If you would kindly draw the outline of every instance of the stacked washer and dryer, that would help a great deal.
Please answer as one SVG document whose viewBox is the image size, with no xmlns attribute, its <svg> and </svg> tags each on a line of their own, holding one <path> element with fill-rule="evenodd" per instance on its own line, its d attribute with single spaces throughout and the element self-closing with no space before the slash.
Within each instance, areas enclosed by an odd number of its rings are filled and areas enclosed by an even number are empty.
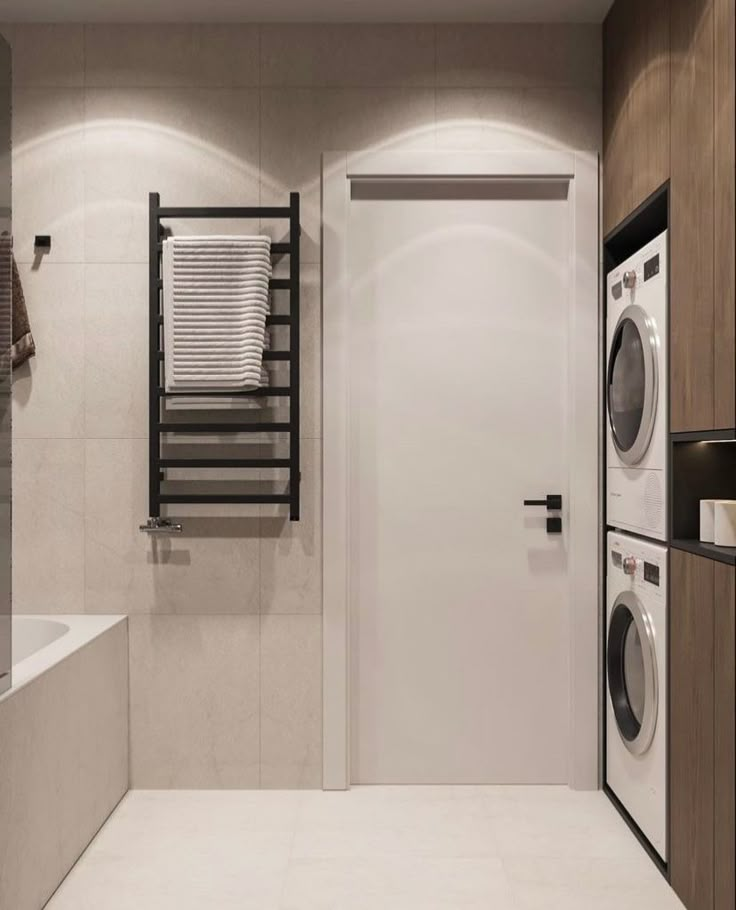
<svg viewBox="0 0 736 910">
<path fill-rule="evenodd" d="M 606 784 L 663 862 L 667 863 L 667 572 L 668 460 L 668 378 L 667 374 L 668 300 L 667 235 L 665 231 L 607 275 L 607 520 L 606 701 Z"/>
</svg>

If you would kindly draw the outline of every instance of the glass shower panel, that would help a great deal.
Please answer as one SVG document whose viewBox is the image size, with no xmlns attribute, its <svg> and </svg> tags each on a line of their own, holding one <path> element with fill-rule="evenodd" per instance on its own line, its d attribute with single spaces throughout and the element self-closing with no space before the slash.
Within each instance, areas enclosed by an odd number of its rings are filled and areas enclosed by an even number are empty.
<svg viewBox="0 0 736 910">
<path fill-rule="evenodd" d="M 11 444 L 11 356 L 12 334 L 11 299 L 12 287 L 11 149 L 11 52 L 9 46 L 0 34 L 0 692 L 10 687 L 11 681 Z"/>
</svg>

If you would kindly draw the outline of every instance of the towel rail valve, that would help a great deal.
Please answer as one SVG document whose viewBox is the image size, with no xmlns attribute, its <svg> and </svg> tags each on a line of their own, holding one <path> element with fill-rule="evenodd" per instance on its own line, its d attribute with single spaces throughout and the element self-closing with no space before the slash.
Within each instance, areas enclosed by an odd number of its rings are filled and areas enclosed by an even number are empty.
<svg viewBox="0 0 736 910">
<path fill-rule="evenodd" d="M 146 533 L 155 535 L 162 534 L 175 534 L 182 533 L 183 528 L 180 523 L 171 521 L 170 519 L 158 517 L 149 517 L 145 524 L 139 525 L 139 530 Z"/>
</svg>

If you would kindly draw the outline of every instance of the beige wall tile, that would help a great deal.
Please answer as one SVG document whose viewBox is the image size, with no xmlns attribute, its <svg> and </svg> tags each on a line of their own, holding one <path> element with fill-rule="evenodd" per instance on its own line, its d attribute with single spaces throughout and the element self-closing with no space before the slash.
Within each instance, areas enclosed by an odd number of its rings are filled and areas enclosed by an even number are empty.
<svg viewBox="0 0 736 910">
<path fill-rule="evenodd" d="M 257 787 L 259 782 L 259 618 L 255 616 L 136 616 L 130 618 L 131 782 L 134 788 L 189 788 L 193 789 Z"/>
<path fill-rule="evenodd" d="M 16 439 L 13 443 L 13 610 L 18 613 L 84 613 L 84 441 L 80 439 Z"/>
<path fill-rule="evenodd" d="M 302 192 L 302 255 L 305 262 L 319 262 L 321 155 L 325 151 L 377 148 L 395 149 L 434 147 L 435 102 L 434 91 L 427 89 L 263 89 L 262 93 L 261 142 L 261 198 L 264 205 L 283 201 L 293 189 Z"/>
<path fill-rule="evenodd" d="M 261 786 L 272 788 L 304 787 L 317 788 L 321 786 L 321 699 L 322 683 L 321 616 L 268 616 L 261 619 Z"/>
<path fill-rule="evenodd" d="M 583 24 L 546 24 L 437 25 L 437 86 L 467 87 L 556 86 L 599 87 L 601 83 L 602 38 L 600 26 Z"/>
<path fill-rule="evenodd" d="M 434 85 L 434 27 L 430 25 L 365 24 L 355 25 L 333 24 L 279 24 L 261 26 L 261 78 L 263 86 L 288 86 L 373 87 L 377 86 L 412 87 Z"/>
<path fill-rule="evenodd" d="M 26 25 L 13 24 L 0 27 L 0 31 L 10 44 L 13 52 L 13 80 L 15 86 L 31 87 L 81 87 L 84 83 L 84 58 L 83 25 L 43 24 Z"/>
<path fill-rule="evenodd" d="M 3 871 L 0 877 L 0 907 L 16 910 L 36 910 L 44 905 L 128 788 L 128 663 L 126 622 L 117 625 L 0 703 L 0 853 Z"/>
<path fill-rule="evenodd" d="M 94 264 L 85 266 L 85 351 L 84 362 L 86 434 L 90 437 L 144 437 L 148 435 L 148 374 L 146 357 L 148 349 L 148 270 L 145 264 L 109 265 Z"/>
<path fill-rule="evenodd" d="M 247 89 L 88 89 L 86 96 L 85 158 L 86 226 L 86 256 L 88 262 L 148 262 L 148 192 L 160 192 L 162 205 L 249 205 L 258 199 L 259 133 L 259 100 L 257 90 Z M 190 221 L 173 224 L 176 233 L 228 232 L 243 229 L 243 223 Z"/>
<path fill-rule="evenodd" d="M 167 23 L 145 25 L 86 25 L 85 30 L 85 71 L 87 87 L 257 86 L 259 73 L 258 54 L 258 26 L 231 24 L 216 25 Z"/>
<path fill-rule="evenodd" d="M 86 607 L 88 612 L 134 613 L 249 614 L 259 612 L 259 543 L 257 518 L 221 519 L 191 518 L 184 521 L 184 534 L 156 537 L 139 532 L 138 527 L 148 516 L 148 439 L 88 439 L 86 443 L 85 519 Z"/>
<path fill-rule="evenodd" d="M 82 89 L 54 88 L 18 88 L 14 91 L 13 110 L 13 216 L 14 250 L 17 261 L 31 263 L 34 259 L 34 235 L 51 234 L 52 240 L 51 251 L 42 258 L 44 262 L 82 262 L 84 258 L 84 93 Z"/>
<path fill-rule="evenodd" d="M 439 148 L 458 149 L 529 149 L 534 148 L 596 150 L 601 146 L 601 98 L 596 89 L 549 89 L 478 88 L 474 89 L 437 89 L 437 144 Z"/>
<path fill-rule="evenodd" d="M 303 439 L 301 450 L 301 512 L 299 522 L 291 522 L 284 508 L 264 505 L 261 523 L 261 613 L 294 614 L 305 613 L 318 614 L 322 613 L 321 518 L 321 446 L 319 441 Z"/>
<path fill-rule="evenodd" d="M 13 381 L 13 433 L 16 438 L 32 438 L 82 437 L 84 433 L 84 393 L 83 370 L 84 334 L 83 265 L 42 263 L 37 270 L 23 263 L 19 267 L 32 332 L 38 354 L 15 371 Z"/>
</svg>

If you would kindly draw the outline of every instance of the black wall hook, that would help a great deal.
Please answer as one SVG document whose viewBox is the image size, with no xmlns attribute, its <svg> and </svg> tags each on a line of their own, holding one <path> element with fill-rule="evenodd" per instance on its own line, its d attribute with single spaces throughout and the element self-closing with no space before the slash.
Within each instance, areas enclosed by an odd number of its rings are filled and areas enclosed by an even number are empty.
<svg viewBox="0 0 736 910">
<path fill-rule="evenodd" d="M 51 235 L 35 235 L 34 244 L 34 249 L 39 252 L 46 253 L 50 251 L 51 247 Z"/>
</svg>

